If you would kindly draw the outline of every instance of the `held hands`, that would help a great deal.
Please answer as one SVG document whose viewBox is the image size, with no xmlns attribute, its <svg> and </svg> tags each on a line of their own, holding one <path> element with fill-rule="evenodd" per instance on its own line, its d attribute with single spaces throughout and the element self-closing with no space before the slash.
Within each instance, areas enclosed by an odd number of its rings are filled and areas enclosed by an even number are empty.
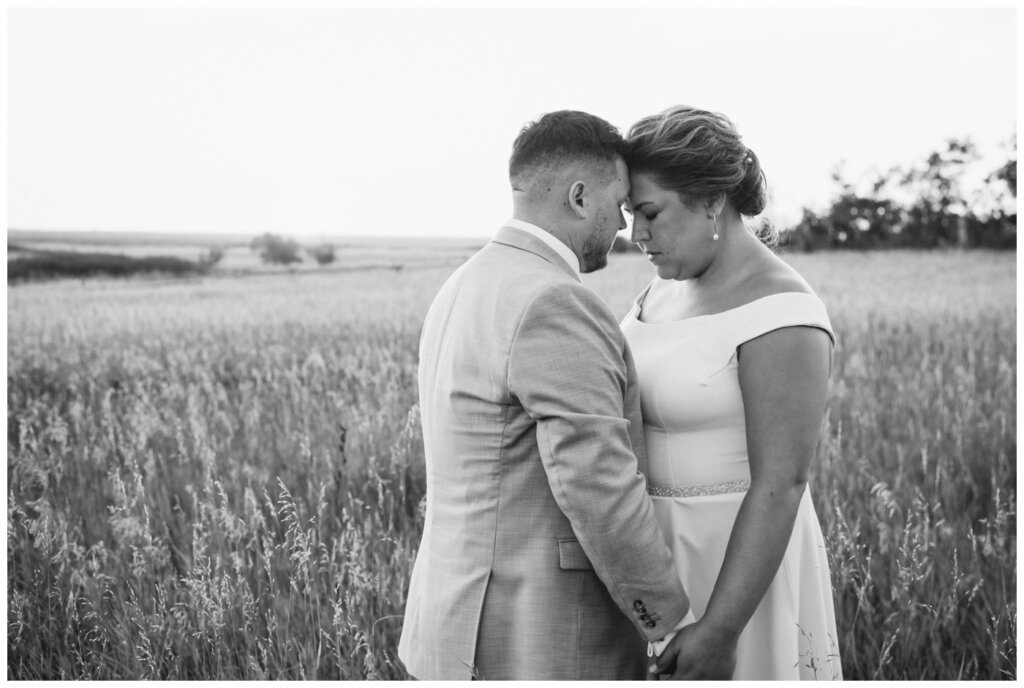
<svg viewBox="0 0 1024 688">
<path fill-rule="evenodd" d="M 717 630 L 699 621 L 682 629 L 678 633 L 668 644 L 662 654 L 650 663 L 646 680 L 730 680 L 735 669 L 737 635 Z"/>
</svg>

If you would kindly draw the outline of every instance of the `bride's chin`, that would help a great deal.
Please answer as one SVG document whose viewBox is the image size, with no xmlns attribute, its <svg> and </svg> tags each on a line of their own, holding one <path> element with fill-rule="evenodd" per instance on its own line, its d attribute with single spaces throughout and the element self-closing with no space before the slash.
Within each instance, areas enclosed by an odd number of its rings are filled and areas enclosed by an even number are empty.
<svg viewBox="0 0 1024 688">
<path fill-rule="evenodd" d="M 668 266 L 657 266 L 656 271 L 658 277 L 664 280 L 670 280 L 678 278 L 677 271 L 669 268 Z"/>
</svg>

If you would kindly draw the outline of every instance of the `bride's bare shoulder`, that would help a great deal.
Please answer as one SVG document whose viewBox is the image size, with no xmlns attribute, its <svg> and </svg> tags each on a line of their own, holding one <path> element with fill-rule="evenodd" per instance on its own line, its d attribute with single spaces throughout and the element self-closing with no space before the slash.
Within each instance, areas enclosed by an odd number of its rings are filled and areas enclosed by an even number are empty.
<svg viewBox="0 0 1024 688">
<path fill-rule="evenodd" d="M 802 276 L 793 268 L 781 259 L 773 255 L 773 260 L 764 261 L 748 275 L 745 281 L 744 290 L 752 299 L 779 293 L 797 292 L 814 295 L 814 291 Z"/>
</svg>

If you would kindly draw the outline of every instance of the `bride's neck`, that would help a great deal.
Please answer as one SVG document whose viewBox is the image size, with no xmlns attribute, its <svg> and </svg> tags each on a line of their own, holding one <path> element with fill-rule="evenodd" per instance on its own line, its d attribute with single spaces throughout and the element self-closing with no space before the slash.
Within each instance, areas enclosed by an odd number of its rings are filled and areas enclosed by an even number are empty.
<svg viewBox="0 0 1024 688">
<path fill-rule="evenodd" d="M 727 226 L 720 229 L 715 256 L 705 271 L 692 279 L 692 285 L 702 291 L 713 291 L 730 285 L 743 278 L 752 268 L 764 247 L 756 236 L 738 219 Z"/>
</svg>

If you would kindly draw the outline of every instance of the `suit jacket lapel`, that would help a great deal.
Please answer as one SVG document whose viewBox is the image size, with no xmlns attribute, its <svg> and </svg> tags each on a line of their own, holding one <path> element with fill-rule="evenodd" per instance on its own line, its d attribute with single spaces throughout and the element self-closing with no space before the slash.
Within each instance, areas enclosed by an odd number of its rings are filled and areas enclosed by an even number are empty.
<svg viewBox="0 0 1024 688">
<path fill-rule="evenodd" d="M 542 241 L 528 233 L 510 226 L 503 226 L 499 230 L 492 242 L 505 245 L 535 254 L 562 269 L 577 281 L 581 282 L 579 276 L 566 261 Z"/>
</svg>

